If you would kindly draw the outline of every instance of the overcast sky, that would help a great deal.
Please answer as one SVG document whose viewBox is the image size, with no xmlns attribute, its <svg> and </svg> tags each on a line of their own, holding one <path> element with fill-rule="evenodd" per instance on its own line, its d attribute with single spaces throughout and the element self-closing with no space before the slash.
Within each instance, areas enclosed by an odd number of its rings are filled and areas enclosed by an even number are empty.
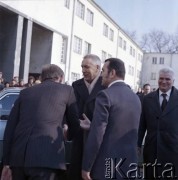
<svg viewBox="0 0 178 180">
<path fill-rule="evenodd" d="M 141 35 L 148 32 L 153 29 L 162 30 L 169 33 L 174 34 L 172 33 L 178 32 L 178 0 L 95 0 L 95 2 L 117 22 L 120 27 L 127 31 L 136 31 L 138 37 L 141 37 Z"/>
</svg>

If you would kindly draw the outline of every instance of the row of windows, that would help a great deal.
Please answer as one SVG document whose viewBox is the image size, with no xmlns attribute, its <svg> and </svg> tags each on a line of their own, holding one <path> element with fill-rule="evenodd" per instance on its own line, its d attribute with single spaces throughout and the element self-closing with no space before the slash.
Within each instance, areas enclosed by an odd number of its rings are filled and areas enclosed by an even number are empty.
<svg viewBox="0 0 178 180">
<path fill-rule="evenodd" d="M 77 2 L 76 9 L 76 15 L 82 19 L 83 21 L 85 17 L 85 5 L 78 0 Z M 93 26 L 94 13 L 89 9 L 87 7 L 86 17 L 86 21 L 89 25 Z M 70 0 L 64 0 L 64 6 L 69 9 L 70 9 Z"/>
<path fill-rule="evenodd" d="M 119 42 L 119 47 L 123 49 L 125 52 L 127 49 L 127 44 L 126 40 L 125 40 L 121 37 L 119 35 L 119 40 L 118 44 Z M 136 56 L 136 52 L 134 48 L 131 46 L 130 47 L 130 53 L 129 51 L 130 55 L 132 55 L 134 58 Z M 141 61 L 142 61 L 142 57 L 138 52 L 138 60 Z"/>
<path fill-rule="evenodd" d="M 152 64 L 157 64 L 157 57 L 153 57 L 152 60 Z M 164 57 L 160 57 L 159 60 L 159 64 L 164 64 Z"/>
<path fill-rule="evenodd" d="M 74 40 L 73 51 L 78 54 L 82 54 L 82 39 L 76 36 L 74 36 Z M 84 42 L 84 46 L 83 50 L 84 48 L 83 53 L 84 55 L 92 53 L 91 52 L 92 45 L 89 43 L 85 41 Z M 108 53 L 103 50 L 102 49 L 101 55 L 101 59 L 103 63 L 105 59 L 113 57 L 112 56 L 112 55 Z"/>
<path fill-rule="evenodd" d="M 76 36 L 74 36 L 74 44 L 73 48 L 74 52 L 79 53 L 77 54 L 82 54 L 82 39 Z M 91 44 L 85 41 L 84 44 L 84 49 L 83 53 L 84 55 L 87 54 L 91 53 Z M 107 57 L 107 53 L 104 51 L 102 51 L 102 58 L 101 58 L 103 62 Z M 141 62 L 142 57 L 139 53 L 138 55 L 138 60 L 140 60 Z M 108 55 L 108 58 L 112 57 L 109 53 Z M 135 48 L 134 50 L 134 55 L 135 53 Z"/>
</svg>

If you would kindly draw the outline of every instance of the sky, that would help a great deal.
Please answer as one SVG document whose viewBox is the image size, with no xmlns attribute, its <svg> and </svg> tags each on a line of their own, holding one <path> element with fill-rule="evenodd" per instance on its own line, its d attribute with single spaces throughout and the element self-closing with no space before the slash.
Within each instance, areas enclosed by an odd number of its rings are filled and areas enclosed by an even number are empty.
<svg viewBox="0 0 178 180">
<path fill-rule="evenodd" d="M 95 0 L 96 3 L 120 26 L 123 30 L 131 32 L 136 31 L 137 38 L 141 38 L 142 34 L 148 33 L 152 30 L 161 30 L 168 33 L 173 34 L 177 32 L 178 32 L 178 0 Z"/>
</svg>

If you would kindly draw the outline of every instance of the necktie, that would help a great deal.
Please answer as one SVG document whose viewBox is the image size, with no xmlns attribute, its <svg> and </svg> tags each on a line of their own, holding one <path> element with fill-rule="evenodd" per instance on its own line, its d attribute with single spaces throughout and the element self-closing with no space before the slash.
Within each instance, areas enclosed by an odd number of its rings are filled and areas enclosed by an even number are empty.
<svg viewBox="0 0 178 180">
<path fill-rule="evenodd" d="M 163 100 L 161 106 L 161 107 L 162 112 L 165 108 L 167 104 L 167 99 L 166 98 L 167 94 L 160 94 L 163 96 Z"/>
</svg>

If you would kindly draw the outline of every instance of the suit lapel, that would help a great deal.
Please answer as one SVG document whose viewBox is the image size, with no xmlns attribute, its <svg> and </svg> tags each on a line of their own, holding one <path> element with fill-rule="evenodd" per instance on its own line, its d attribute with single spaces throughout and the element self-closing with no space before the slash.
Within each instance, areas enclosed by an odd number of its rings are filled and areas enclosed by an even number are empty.
<svg viewBox="0 0 178 180">
<path fill-rule="evenodd" d="M 150 95 L 149 93 L 150 98 L 149 96 L 151 102 L 150 105 L 152 109 L 153 107 L 153 112 L 155 112 L 155 114 L 160 115 L 158 114 L 162 113 L 159 101 L 159 90 L 158 90 L 154 92 Z"/>
</svg>

